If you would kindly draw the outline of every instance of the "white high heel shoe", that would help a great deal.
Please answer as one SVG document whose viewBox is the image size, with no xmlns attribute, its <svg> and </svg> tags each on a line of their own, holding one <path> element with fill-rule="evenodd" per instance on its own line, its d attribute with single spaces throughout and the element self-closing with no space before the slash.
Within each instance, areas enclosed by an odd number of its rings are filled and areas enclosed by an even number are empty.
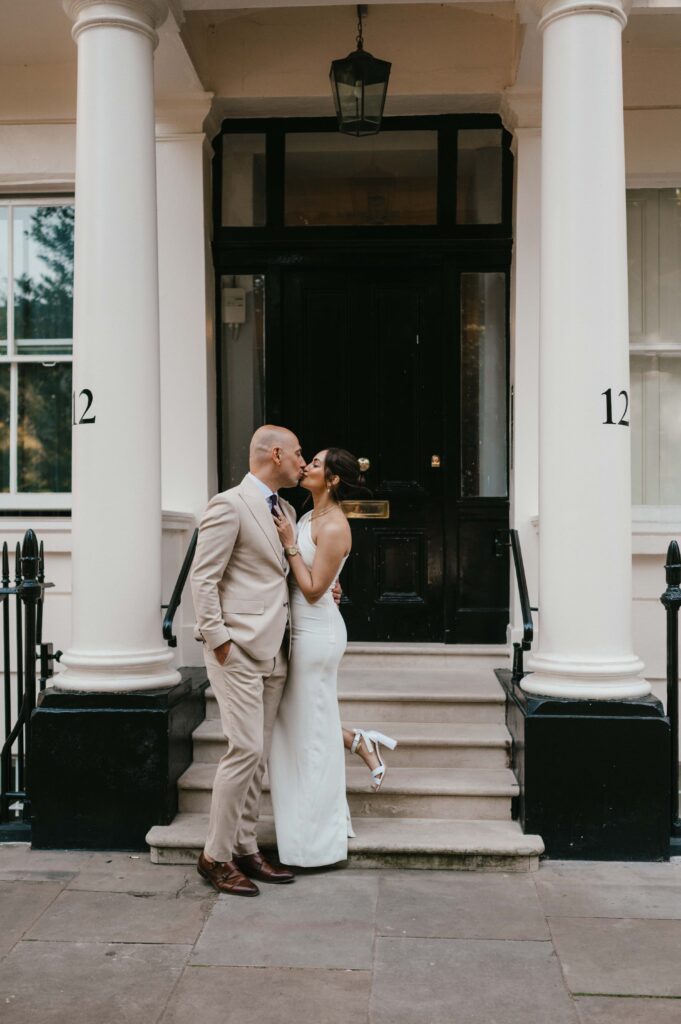
<svg viewBox="0 0 681 1024">
<path fill-rule="evenodd" d="M 372 785 L 374 792 L 379 790 L 384 779 L 386 771 L 386 766 L 381 756 L 380 743 L 389 749 L 394 750 L 397 745 L 397 741 L 374 730 L 362 730 L 356 729 L 351 747 L 351 753 L 356 753 L 359 745 L 363 739 L 367 753 L 374 753 L 374 748 L 380 764 L 371 771 Z"/>
</svg>

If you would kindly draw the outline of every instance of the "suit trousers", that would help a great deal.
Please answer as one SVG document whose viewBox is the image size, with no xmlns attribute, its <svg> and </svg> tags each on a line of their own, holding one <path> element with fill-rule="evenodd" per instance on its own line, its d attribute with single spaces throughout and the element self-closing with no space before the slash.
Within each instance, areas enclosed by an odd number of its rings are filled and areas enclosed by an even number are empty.
<svg viewBox="0 0 681 1024">
<path fill-rule="evenodd" d="M 283 645 L 274 659 L 255 660 L 233 642 L 226 663 L 221 665 L 213 651 L 206 648 L 204 653 L 208 677 L 219 707 L 222 727 L 227 743 L 227 750 L 219 762 L 213 788 L 205 852 L 212 860 L 225 861 L 257 852 L 258 846 L 256 833 L 263 777 L 269 755 L 273 728 L 287 675 L 287 651 Z"/>
</svg>

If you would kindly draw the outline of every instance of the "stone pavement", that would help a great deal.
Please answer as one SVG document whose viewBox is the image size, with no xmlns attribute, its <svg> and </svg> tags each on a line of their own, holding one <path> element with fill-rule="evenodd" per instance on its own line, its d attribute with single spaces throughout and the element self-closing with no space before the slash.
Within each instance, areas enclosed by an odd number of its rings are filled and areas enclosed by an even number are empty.
<svg viewBox="0 0 681 1024">
<path fill-rule="evenodd" d="M 7 1024 L 369 1024 L 681 1024 L 681 860 L 666 864 L 546 862 L 533 874 L 342 869 L 301 875 L 293 886 L 265 887 L 257 900 L 218 896 L 189 868 L 150 865 L 146 855 L 34 852 L 23 846 L 0 846 L 0 1021 Z"/>
</svg>

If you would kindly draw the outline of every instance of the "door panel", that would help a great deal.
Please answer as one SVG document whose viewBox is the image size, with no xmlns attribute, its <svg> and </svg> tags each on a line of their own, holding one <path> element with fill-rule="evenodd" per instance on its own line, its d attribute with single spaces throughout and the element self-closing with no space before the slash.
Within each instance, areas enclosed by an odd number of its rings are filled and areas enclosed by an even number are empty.
<svg viewBox="0 0 681 1024">
<path fill-rule="evenodd" d="M 374 498 L 389 501 L 389 519 L 351 519 L 353 550 L 344 572 L 342 608 L 350 639 L 364 641 L 427 641 L 484 642 L 503 641 L 508 617 L 508 559 L 495 557 L 495 532 L 509 524 L 506 500 L 460 497 L 461 459 L 468 447 L 461 444 L 458 369 L 452 375 L 454 350 L 458 351 L 458 289 L 447 289 L 442 269 L 414 270 L 346 269 L 281 271 L 281 377 L 270 390 L 268 405 L 300 438 L 306 458 L 333 444 L 371 461 L 366 480 Z M 303 491 L 292 498 L 300 512 L 305 496 Z"/>
</svg>

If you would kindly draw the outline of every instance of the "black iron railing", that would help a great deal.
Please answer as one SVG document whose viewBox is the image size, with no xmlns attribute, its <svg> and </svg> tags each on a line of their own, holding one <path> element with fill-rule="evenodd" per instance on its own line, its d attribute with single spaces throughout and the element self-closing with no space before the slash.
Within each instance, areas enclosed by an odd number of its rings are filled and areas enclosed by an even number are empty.
<svg viewBox="0 0 681 1024">
<path fill-rule="evenodd" d="M 678 619 L 681 602 L 681 556 L 678 543 L 674 540 L 669 544 L 665 566 L 667 587 L 660 599 L 666 611 L 667 671 L 667 714 L 670 720 L 671 734 L 671 754 L 670 763 L 671 783 L 670 832 L 672 839 L 681 839 L 681 821 L 679 817 L 679 664 Z"/>
<path fill-rule="evenodd" d="M 28 529 L 21 545 L 16 545 L 14 582 L 11 586 L 8 544 L 3 543 L 0 597 L 2 612 L 4 709 L 4 741 L 0 755 L 0 838 L 7 838 L 24 831 L 30 834 L 30 781 L 29 774 L 31 733 L 30 728 L 31 715 L 36 705 L 36 696 L 53 674 L 53 646 L 42 642 L 44 590 L 54 585 L 45 582 L 43 545 L 38 543 L 35 533 Z"/>
<path fill-rule="evenodd" d="M 173 632 L 173 623 L 175 615 L 181 603 L 182 595 L 195 553 L 199 532 L 197 527 L 193 533 L 169 603 L 165 608 L 166 612 L 163 622 L 163 636 L 170 647 L 177 647 L 177 639 Z"/>
<path fill-rule="evenodd" d="M 529 651 L 532 645 L 534 634 L 534 629 L 532 612 L 539 609 L 531 607 L 518 531 L 510 528 L 509 534 L 523 622 L 523 636 L 521 641 L 513 644 L 514 649 L 512 675 L 513 681 L 519 683 L 524 675 L 524 652 Z"/>
</svg>

